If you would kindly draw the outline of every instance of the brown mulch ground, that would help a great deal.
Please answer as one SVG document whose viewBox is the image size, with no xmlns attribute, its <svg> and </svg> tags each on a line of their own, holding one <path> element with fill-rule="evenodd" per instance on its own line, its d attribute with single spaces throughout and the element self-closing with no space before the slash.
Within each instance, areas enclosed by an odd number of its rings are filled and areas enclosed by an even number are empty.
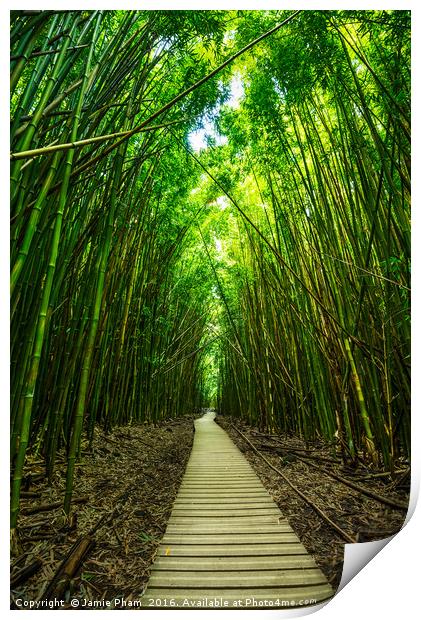
<svg viewBox="0 0 421 620">
<path fill-rule="evenodd" d="M 41 463 L 34 458 L 29 459 L 27 470 L 32 473 L 32 482 L 24 489 L 37 495 L 23 499 L 20 520 L 21 555 L 12 559 L 12 575 L 38 558 L 42 559 L 42 567 L 25 583 L 12 590 L 12 602 L 19 598 L 25 601 L 40 600 L 61 562 L 75 541 L 99 524 L 94 534 L 96 544 L 68 589 L 65 599 L 75 598 L 90 601 L 124 599 L 128 603 L 139 598 L 148 579 L 149 570 L 168 520 L 190 453 L 193 437 L 193 422 L 195 415 L 158 424 L 116 428 L 108 435 L 97 428 L 91 454 L 82 445 L 82 462 L 77 468 L 74 497 L 88 497 L 87 503 L 74 506 L 74 518 L 70 525 L 65 522 L 61 508 L 29 515 L 24 514 L 25 509 L 62 500 L 64 496 L 65 466 L 59 462 L 52 485 L 36 475 L 43 472 Z M 265 456 L 344 530 L 362 542 L 382 538 L 399 530 L 406 515 L 402 511 L 392 509 L 364 496 L 299 460 L 291 453 L 272 450 L 280 443 L 290 449 L 310 450 L 309 454 L 328 460 L 315 462 L 353 480 L 376 473 L 362 466 L 355 470 L 344 469 L 341 463 L 332 463 L 329 459 L 336 458 L 332 447 L 320 441 L 305 444 L 296 437 L 286 436 L 269 437 L 235 419 L 218 416 L 216 420 L 228 433 L 245 455 L 307 549 L 335 588 L 339 585 L 342 569 L 344 544 L 337 533 L 260 458 L 231 426 L 236 425 Z M 359 483 L 379 494 L 405 502 L 408 498 L 408 476 L 399 484 L 387 477 L 364 480 Z"/>
<path fill-rule="evenodd" d="M 91 600 L 138 599 L 148 578 L 148 571 L 169 517 L 190 453 L 193 437 L 193 416 L 156 424 L 116 428 L 108 436 L 100 429 L 96 430 L 92 453 L 82 452 L 82 463 L 77 468 L 74 493 L 75 498 L 88 496 L 88 503 L 74 506 L 75 521 L 70 529 L 65 523 L 61 509 L 24 516 L 24 509 L 63 500 L 65 484 L 65 465 L 58 465 L 53 483 L 50 487 L 45 480 L 36 480 L 36 474 L 44 470 L 34 459 L 27 464 L 34 478 L 28 492 L 37 493 L 37 497 L 23 499 L 19 526 L 22 554 L 12 559 L 12 573 L 39 558 L 43 561 L 42 568 L 24 584 L 12 590 L 12 602 L 19 598 L 25 601 L 42 599 L 44 591 L 72 544 L 104 518 L 103 523 L 95 532 L 96 546 L 89 555 L 66 597 Z"/>
<path fill-rule="evenodd" d="M 342 574 L 344 542 L 334 530 L 268 465 L 232 427 L 237 427 L 274 466 L 282 471 L 298 489 L 302 491 L 338 525 L 346 532 L 361 542 L 380 539 L 398 532 L 403 524 L 406 515 L 403 511 L 393 509 L 359 493 L 299 460 L 286 450 L 281 452 L 272 449 L 280 444 L 294 450 L 309 450 L 311 455 L 321 457 L 327 461 L 314 462 L 380 495 L 406 503 L 410 500 L 407 485 L 408 476 L 404 476 L 400 486 L 388 477 L 356 480 L 376 473 L 362 466 L 355 470 L 344 469 L 341 463 L 333 463 L 328 460 L 337 457 L 330 446 L 322 441 L 308 442 L 287 435 L 267 436 L 248 426 L 238 419 L 231 419 L 225 416 L 218 416 L 216 420 L 226 431 L 251 464 L 266 488 L 275 500 L 308 551 L 312 555 L 334 589 L 338 587 Z"/>
</svg>

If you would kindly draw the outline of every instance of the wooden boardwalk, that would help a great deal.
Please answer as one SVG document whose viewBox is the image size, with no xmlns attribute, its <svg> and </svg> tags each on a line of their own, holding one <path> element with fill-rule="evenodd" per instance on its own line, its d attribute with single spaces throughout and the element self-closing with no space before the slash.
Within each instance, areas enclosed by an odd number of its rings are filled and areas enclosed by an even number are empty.
<svg viewBox="0 0 421 620">
<path fill-rule="evenodd" d="M 323 601 L 332 596 L 334 592 L 324 576 L 293 531 L 248 462 L 223 429 L 214 422 L 215 413 L 208 413 L 195 422 L 195 436 L 191 455 L 165 532 L 152 567 L 149 581 L 142 599 L 142 607 L 245 608 L 296 607 Z"/>
</svg>

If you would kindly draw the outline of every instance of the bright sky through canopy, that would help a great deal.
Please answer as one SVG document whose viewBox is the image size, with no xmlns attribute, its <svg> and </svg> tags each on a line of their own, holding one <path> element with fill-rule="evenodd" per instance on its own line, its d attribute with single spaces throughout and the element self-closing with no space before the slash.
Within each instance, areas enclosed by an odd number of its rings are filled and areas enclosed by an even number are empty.
<svg viewBox="0 0 421 620">
<path fill-rule="evenodd" d="M 217 146 L 222 145 L 227 143 L 227 138 L 217 132 L 213 121 L 205 118 L 203 122 L 203 127 L 194 131 L 189 134 L 189 142 L 194 151 L 199 151 L 207 148 L 206 136 L 210 137 L 214 139 Z M 237 109 L 244 94 L 244 90 L 241 77 L 238 73 L 231 79 L 230 86 L 230 96 L 224 104 L 234 109 Z"/>
</svg>

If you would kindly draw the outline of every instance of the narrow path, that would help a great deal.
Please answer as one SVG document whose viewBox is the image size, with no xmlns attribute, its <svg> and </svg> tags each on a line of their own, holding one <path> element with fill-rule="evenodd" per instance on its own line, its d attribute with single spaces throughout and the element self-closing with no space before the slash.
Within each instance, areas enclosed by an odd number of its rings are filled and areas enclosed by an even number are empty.
<svg viewBox="0 0 421 620">
<path fill-rule="evenodd" d="M 226 607 L 294 607 L 322 601 L 333 595 L 333 590 L 322 573 L 297 537 L 248 462 L 223 429 L 214 422 L 215 413 L 207 413 L 195 422 L 195 436 L 191 455 L 163 538 L 160 545 L 142 601 L 143 607 L 199 607 L 203 608 Z"/>
</svg>

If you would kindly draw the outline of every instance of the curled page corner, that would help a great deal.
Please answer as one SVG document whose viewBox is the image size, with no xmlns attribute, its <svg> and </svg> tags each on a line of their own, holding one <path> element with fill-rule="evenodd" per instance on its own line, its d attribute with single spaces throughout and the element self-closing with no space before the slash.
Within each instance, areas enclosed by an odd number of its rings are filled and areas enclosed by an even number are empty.
<svg viewBox="0 0 421 620">
<path fill-rule="evenodd" d="M 406 516 L 403 526 L 397 533 L 386 538 L 368 542 L 348 544 L 344 544 L 344 557 L 342 577 L 338 588 L 335 595 L 341 591 L 391 540 L 400 534 L 410 520 L 415 510 L 417 504 L 419 493 L 419 481 L 411 474 L 411 488 L 410 499 Z"/>
<path fill-rule="evenodd" d="M 336 594 L 340 592 L 385 546 L 395 537 L 396 534 L 389 537 L 379 540 L 360 543 L 345 544 L 344 549 L 344 557 L 342 577 L 338 588 Z"/>
</svg>

